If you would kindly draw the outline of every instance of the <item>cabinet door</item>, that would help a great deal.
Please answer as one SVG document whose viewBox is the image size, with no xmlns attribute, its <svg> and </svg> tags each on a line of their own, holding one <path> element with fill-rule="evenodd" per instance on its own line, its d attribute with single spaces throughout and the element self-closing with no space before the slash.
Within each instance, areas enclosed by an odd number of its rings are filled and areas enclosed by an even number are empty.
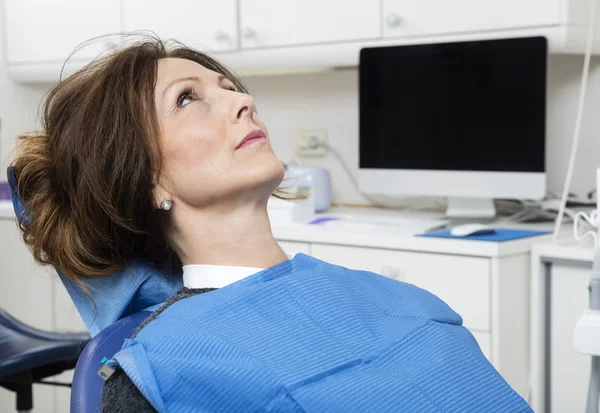
<svg viewBox="0 0 600 413">
<path fill-rule="evenodd" d="M 237 13 L 236 0 L 221 0 L 217 1 L 199 0 L 173 0 L 169 1 L 159 0 L 123 0 L 124 28 L 126 32 L 141 30 L 149 30 L 154 32 L 164 39 L 174 39 L 182 42 L 189 46 L 208 51 L 218 51 L 231 50 L 237 48 L 238 39 L 237 28 Z"/>
<path fill-rule="evenodd" d="M 355 0 L 351 1 L 329 0 L 240 0 L 240 16 L 241 22 L 242 48 L 248 48 L 281 46 L 380 38 L 381 34 L 380 0 Z"/>
<path fill-rule="evenodd" d="M 50 268 L 40 266 L 35 263 L 31 253 L 23 242 L 20 232 L 14 218 L 0 218 L 0 308 L 6 311 L 17 319 L 33 327 L 49 331 L 53 330 L 52 280 L 56 275 Z M 46 407 L 55 405 L 55 390 L 52 386 L 40 385 L 34 385 L 33 389 L 35 412 L 44 412 Z M 14 393 L 0 387 L 0 412 L 15 412 L 16 397 Z"/>
<path fill-rule="evenodd" d="M 4 16 L 7 57 L 8 63 L 49 62 L 61 62 L 66 60 L 80 43 L 108 34 L 116 34 L 121 32 L 120 17 L 120 0 L 105 0 L 101 1 L 91 0 L 4 0 Z M 116 45 L 115 36 L 104 39 L 100 39 L 85 47 L 73 57 L 79 59 L 91 59 L 101 52 Z"/>
<path fill-rule="evenodd" d="M 550 352 L 550 365 L 545 365 L 550 381 L 549 407 L 546 404 L 546 411 L 559 412 L 586 412 L 586 399 L 591 369 L 591 357 L 577 352 L 574 346 L 574 332 L 577 321 L 588 307 L 589 299 L 589 292 L 590 270 L 586 268 L 573 267 L 560 264 L 553 264 L 552 270 L 550 305 L 550 322 L 550 341 L 546 350 Z"/>
<path fill-rule="evenodd" d="M 498 1 L 476 0 L 383 0 L 384 37 L 391 37 L 421 35 L 428 35 L 526 27 L 559 24 L 561 0 L 504 0 Z"/>
</svg>

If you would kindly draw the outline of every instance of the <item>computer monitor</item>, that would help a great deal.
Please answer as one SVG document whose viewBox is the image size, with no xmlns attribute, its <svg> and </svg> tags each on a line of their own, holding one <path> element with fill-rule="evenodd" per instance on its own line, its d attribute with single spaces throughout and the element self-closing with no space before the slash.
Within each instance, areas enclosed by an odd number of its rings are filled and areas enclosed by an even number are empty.
<svg viewBox="0 0 600 413">
<path fill-rule="evenodd" d="M 449 197 L 447 216 L 486 217 L 495 215 L 493 198 L 528 199 L 542 199 L 546 192 L 545 149 L 547 72 L 547 40 L 542 37 L 522 38 L 367 48 L 361 50 L 359 72 L 359 187 L 362 192 L 375 194 L 443 196 Z"/>
</svg>

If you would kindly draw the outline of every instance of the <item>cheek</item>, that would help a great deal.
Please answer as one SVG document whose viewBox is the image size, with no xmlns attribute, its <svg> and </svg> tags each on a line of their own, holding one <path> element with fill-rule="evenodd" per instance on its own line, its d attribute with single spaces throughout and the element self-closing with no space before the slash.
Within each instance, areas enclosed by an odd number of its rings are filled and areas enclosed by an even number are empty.
<svg viewBox="0 0 600 413">
<path fill-rule="evenodd" d="M 164 138 L 164 154 L 169 163 L 173 162 L 178 168 L 185 170 L 189 168 L 193 168 L 211 161 L 223 148 L 222 131 L 215 125 L 204 124 L 186 125 L 180 125 L 169 131 L 165 131 Z"/>
<path fill-rule="evenodd" d="M 191 205 L 201 203 L 202 199 L 214 196 L 225 187 L 231 173 L 231 155 L 228 150 L 226 128 L 221 122 L 211 122 L 209 118 L 199 122 L 195 119 L 187 122 L 180 120 L 175 127 L 164 131 L 164 170 L 173 186 L 170 189 L 175 197 Z"/>
</svg>

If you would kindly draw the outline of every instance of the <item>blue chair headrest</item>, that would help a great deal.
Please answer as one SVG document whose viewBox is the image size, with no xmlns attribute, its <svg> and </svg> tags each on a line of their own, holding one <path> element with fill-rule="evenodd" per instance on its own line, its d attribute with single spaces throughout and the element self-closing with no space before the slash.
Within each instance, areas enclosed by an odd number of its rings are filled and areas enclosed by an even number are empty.
<svg viewBox="0 0 600 413">
<path fill-rule="evenodd" d="M 96 305 L 92 302 L 80 288 L 58 271 L 58 274 L 88 329 L 92 337 L 118 320 L 122 318 L 144 310 L 153 311 L 171 296 L 177 293 L 182 287 L 182 273 L 166 275 L 148 261 L 140 260 L 132 260 L 127 267 L 108 276 L 95 279 L 88 279 L 84 282 Z M 17 217 L 27 218 L 18 194 L 17 177 L 13 167 L 9 167 L 8 174 L 14 210 Z"/>
<path fill-rule="evenodd" d="M 151 313 L 143 311 L 127 317 L 118 321 L 102 331 L 88 343 L 79 358 L 74 372 L 70 406 L 71 413 L 95 413 L 100 411 L 102 392 L 104 381 L 97 373 L 102 366 L 102 361 L 105 357 L 111 359 L 121 348 L 125 339 L 131 338 L 136 329 Z"/>
<path fill-rule="evenodd" d="M 20 217 L 23 212 L 23 207 L 20 199 L 18 195 L 17 183 L 17 179 L 14 167 L 8 167 L 7 173 L 9 184 L 12 201 L 14 211 L 17 217 Z"/>
</svg>

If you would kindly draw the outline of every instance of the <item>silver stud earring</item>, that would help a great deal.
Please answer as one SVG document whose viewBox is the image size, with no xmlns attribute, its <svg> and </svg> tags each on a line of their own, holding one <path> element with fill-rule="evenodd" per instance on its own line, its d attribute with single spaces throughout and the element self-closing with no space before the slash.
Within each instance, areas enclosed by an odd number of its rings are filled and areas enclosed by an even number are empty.
<svg viewBox="0 0 600 413">
<path fill-rule="evenodd" d="M 167 211 L 171 209 L 172 205 L 172 201 L 170 200 L 163 200 L 160 205 L 160 208 L 163 210 Z"/>
</svg>

